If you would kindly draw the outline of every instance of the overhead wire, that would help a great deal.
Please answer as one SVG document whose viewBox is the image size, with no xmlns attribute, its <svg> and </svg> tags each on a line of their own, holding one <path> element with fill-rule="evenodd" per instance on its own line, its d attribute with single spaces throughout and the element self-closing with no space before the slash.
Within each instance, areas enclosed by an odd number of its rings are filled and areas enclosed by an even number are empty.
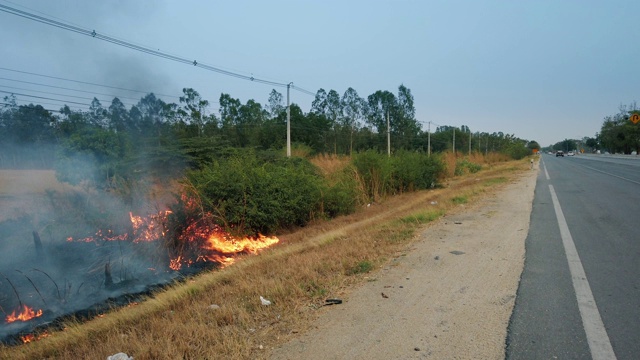
<svg viewBox="0 0 640 360">
<path fill-rule="evenodd" d="M 278 82 L 257 78 L 253 76 L 245 75 L 203 63 L 197 61 L 155 50 L 145 46 L 134 44 L 130 42 L 96 32 L 95 30 L 90 30 L 71 24 L 35 14 L 8 6 L 0 4 L 0 11 L 59 28 L 87 36 L 151 55 L 181 63 L 187 64 L 224 75 L 267 85 L 279 87 L 289 87 L 291 83 Z M 297 87 L 290 86 L 293 89 L 312 96 L 315 94 L 296 86 Z"/>
<path fill-rule="evenodd" d="M 5 88 L 18 90 L 45 94 L 52 95 L 67 97 L 71 98 L 88 100 L 93 101 L 93 99 L 98 99 L 96 100 L 103 102 L 107 102 L 111 100 L 99 99 L 96 97 L 91 98 L 89 97 L 85 97 L 73 95 L 64 94 L 37 90 L 14 87 L 10 86 L 0 85 L 0 88 Z M 120 100 L 124 105 L 132 106 L 136 106 L 138 104 L 127 102 Z M 120 97 L 116 96 L 115 98 L 121 99 Z"/>
<path fill-rule="evenodd" d="M 71 82 L 113 89 L 134 92 L 145 94 L 149 94 L 151 92 L 141 90 L 131 89 L 89 82 L 58 77 L 30 72 L 0 67 L 0 71 L 1 70 L 19 73 L 42 77 Z M 155 95 L 160 96 L 174 98 L 178 98 L 181 96 L 164 94 L 153 92 Z M 26 82 L 24 81 L 2 78 L 2 79 L 21 82 Z M 48 85 L 42 85 L 47 86 L 53 87 L 54 86 Z M 74 91 L 79 91 L 78 89 Z M 0 7 L 2 6 L 0 3 Z"/>
</svg>

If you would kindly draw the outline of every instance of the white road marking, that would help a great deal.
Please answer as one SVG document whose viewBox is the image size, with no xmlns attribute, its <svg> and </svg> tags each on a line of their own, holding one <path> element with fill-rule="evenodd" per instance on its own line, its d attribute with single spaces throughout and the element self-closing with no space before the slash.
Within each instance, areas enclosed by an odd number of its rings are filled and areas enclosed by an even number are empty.
<svg viewBox="0 0 640 360">
<path fill-rule="evenodd" d="M 543 166 L 545 174 L 547 180 L 550 180 L 550 177 L 546 167 L 546 165 L 543 160 Z"/>
<path fill-rule="evenodd" d="M 550 190 L 563 244 L 569 267 L 583 325 L 586 335 L 592 358 L 597 360 L 604 359 L 616 359 L 615 355 L 601 317 L 596 304 L 580 259 L 553 186 L 549 185 Z"/>
<path fill-rule="evenodd" d="M 592 167 L 580 164 L 580 166 L 582 166 L 584 167 L 592 170 L 598 172 L 608 175 L 624 180 L 640 185 L 640 182 L 636 181 L 620 176 L 603 171 L 598 169 L 592 168 Z"/>
</svg>

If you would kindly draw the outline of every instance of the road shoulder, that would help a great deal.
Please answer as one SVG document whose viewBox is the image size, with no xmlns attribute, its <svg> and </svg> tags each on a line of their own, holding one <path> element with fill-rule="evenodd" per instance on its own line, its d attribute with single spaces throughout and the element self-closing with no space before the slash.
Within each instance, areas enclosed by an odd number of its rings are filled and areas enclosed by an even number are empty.
<svg viewBox="0 0 640 360">
<path fill-rule="evenodd" d="M 515 181 L 454 215 L 445 216 L 419 235 L 418 239 L 407 248 L 403 255 L 392 261 L 364 284 L 349 294 L 343 304 L 324 308 L 310 331 L 273 350 L 271 359 L 284 359 L 447 358 L 468 358 L 503 359 L 507 327 L 515 299 L 518 283 L 523 267 L 525 250 L 524 245 L 528 231 L 537 171 L 531 171 L 519 176 Z"/>
</svg>

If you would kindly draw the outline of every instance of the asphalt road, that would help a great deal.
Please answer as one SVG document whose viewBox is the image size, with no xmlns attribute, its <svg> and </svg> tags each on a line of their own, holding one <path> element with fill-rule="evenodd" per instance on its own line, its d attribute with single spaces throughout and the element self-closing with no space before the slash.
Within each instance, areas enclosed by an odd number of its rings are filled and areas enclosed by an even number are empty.
<svg viewBox="0 0 640 360">
<path fill-rule="evenodd" d="M 640 160 L 590 156 L 558 157 L 542 155 L 529 232 L 526 242 L 526 259 L 508 332 L 506 358 L 511 359 L 596 359 L 603 358 L 640 359 Z"/>
</svg>

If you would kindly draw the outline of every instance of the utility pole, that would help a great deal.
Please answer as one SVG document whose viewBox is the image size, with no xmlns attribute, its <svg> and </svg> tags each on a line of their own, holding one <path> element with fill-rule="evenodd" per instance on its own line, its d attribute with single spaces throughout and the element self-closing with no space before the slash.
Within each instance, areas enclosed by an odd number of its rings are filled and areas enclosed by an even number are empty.
<svg viewBox="0 0 640 360">
<path fill-rule="evenodd" d="M 456 150 L 455 147 L 455 135 L 456 129 L 457 128 L 453 127 L 453 153 L 454 155 Z"/>
<path fill-rule="evenodd" d="M 387 141 L 388 153 L 388 157 L 390 157 L 390 127 L 389 112 L 387 112 Z"/>
<path fill-rule="evenodd" d="M 290 87 L 293 83 L 291 81 L 287 86 L 287 157 L 291 157 L 291 142 L 290 123 Z"/>
<path fill-rule="evenodd" d="M 428 124 L 428 156 L 429 158 L 431 153 L 430 136 L 430 127 L 431 121 L 429 121 Z"/>
<path fill-rule="evenodd" d="M 468 128 L 469 130 L 469 157 L 471 153 L 471 146 L 472 134 L 470 130 L 470 128 Z"/>
</svg>

